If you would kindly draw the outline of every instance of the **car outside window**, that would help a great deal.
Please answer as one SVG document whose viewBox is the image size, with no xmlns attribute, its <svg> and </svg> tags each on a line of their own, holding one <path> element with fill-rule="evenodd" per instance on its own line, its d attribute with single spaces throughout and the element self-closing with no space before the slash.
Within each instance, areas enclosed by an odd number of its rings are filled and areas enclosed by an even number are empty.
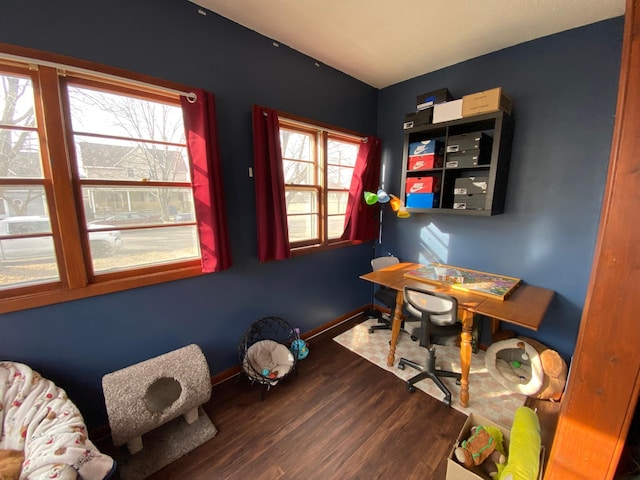
<svg viewBox="0 0 640 480">
<path fill-rule="evenodd" d="M 54 67 L 4 60 L 0 50 L 0 279 L 0 313 L 59 301 L 57 292 L 67 290 L 66 298 L 77 298 L 200 274 L 200 249 L 192 190 L 191 166 L 186 144 L 183 117 L 178 94 L 80 69 L 66 71 L 62 76 Z"/>
</svg>

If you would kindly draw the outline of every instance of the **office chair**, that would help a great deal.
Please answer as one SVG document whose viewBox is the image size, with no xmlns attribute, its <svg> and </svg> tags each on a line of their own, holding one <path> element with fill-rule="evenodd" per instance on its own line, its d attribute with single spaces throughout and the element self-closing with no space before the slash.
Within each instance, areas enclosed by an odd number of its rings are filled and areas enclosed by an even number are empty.
<svg viewBox="0 0 640 480">
<path fill-rule="evenodd" d="M 439 377 L 446 377 L 455 378 L 458 385 L 462 374 L 450 371 L 436 369 L 436 354 L 433 339 L 437 337 L 460 335 L 461 331 L 461 324 L 457 319 L 458 302 L 454 297 L 429 290 L 428 288 L 421 288 L 405 286 L 404 291 L 405 305 L 409 313 L 421 319 L 419 337 L 421 346 L 427 349 L 426 364 L 422 365 L 404 358 L 399 359 L 398 367 L 403 371 L 406 365 L 422 372 L 406 381 L 408 392 L 415 392 L 415 383 L 423 379 L 428 378 L 435 382 L 445 395 L 444 402 L 451 407 L 451 393 Z"/>
<path fill-rule="evenodd" d="M 390 316 L 377 310 L 372 308 L 369 315 L 378 319 L 379 323 L 376 325 L 370 326 L 368 330 L 370 334 L 375 332 L 375 330 L 391 329 L 392 320 L 395 309 L 397 292 L 393 289 L 382 286 L 376 290 L 374 296 L 376 300 L 386 307 L 390 309 Z M 394 256 L 384 256 L 371 259 L 371 266 L 373 271 L 381 269 L 399 263 L 399 259 Z"/>
</svg>

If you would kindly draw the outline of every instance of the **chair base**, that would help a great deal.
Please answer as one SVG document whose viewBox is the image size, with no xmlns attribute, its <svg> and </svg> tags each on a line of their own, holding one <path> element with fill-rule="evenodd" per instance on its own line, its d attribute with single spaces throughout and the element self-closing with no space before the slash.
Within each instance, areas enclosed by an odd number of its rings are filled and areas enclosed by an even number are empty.
<svg viewBox="0 0 640 480">
<path fill-rule="evenodd" d="M 406 365 L 422 372 L 407 380 L 406 384 L 409 392 L 415 392 L 415 383 L 427 378 L 431 379 L 440 389 L 445 395 L 443 402 L 451 407 L 451 393 L 441 380 L 440 377 L 456 378 L 456 384 L 460 385 L 461 373 L 437 369 L 435 367 L 435 347 L 431 346 L 428 350 L 427 360 L 424 366 L 408 359 L 401 358 L 398 364 L 399 369 L 404 370 Z"/>
<path fill-rule="evenodd" d="M 388 313 L 378 311 L 374 309 L 373 311 L 369 311 L 367 315 L 369 319 L 376 318 L 379 323 L 375 325 L 369 326 L 368 331 L 369 334 L 373 334 L 377 330 L 392 330 L 392 319 L 390 318 Z M 404 328 L 404 320 L 401 324 L 401 331 L 409 334 L 412 341 L 417 341 L 418 337 L 414 335 L 410 332 Z"/>
</svg>

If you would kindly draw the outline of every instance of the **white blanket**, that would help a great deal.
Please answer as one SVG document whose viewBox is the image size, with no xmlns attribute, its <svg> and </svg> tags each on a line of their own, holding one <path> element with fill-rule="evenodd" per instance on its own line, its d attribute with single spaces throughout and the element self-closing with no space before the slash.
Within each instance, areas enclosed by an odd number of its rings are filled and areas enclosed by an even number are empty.
<svg viewBox="0 0 640 480">
<path fill-rule="evenodd" d="M 113 468 L 113 459 L 101 453 L 89 439 L 83 417 L 67 396 L 65 391 L 24 364 L 12 362 L 0 362 L 0 449 L 24 450 L 25 459 L 19 480 L 56 479 L 67 479 L 102 480 Z"/>
</svg>

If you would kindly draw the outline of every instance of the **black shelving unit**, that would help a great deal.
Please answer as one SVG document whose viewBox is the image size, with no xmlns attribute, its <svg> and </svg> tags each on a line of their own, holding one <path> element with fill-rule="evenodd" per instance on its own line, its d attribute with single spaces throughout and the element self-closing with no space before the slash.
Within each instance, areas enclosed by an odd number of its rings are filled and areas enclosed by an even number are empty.
<svg viewBox="0 0 640 480">
<path fill-rule="evenodd" d="M 411 213 L 431 213 L 482 216 L 490 216 L 504 213 L 504 207 L 513 133 L 513 118 L 503 111 L 489 113 L 435 124 L 418 126 L 404 131 L 404 148 L 401 191 L 406 205 L 406 178 L 433 176 L 438 178 L 440 185 L 439 197 L 433 208 L 407 208 Z M 468 133 L 483 131 L 492 139 L 490 152 L 484 164 L 462 167 L 447 167 L 447 156 L 446 147 L 448 137 Z M 472 209 L 464 209 L 454 208 L 454 190 L 455 180 L 462 177 L 487 177 L 487 187 L 484 208 Z M 439 140 L 445 145 L 443 166 L 424 170 L 408 170 L 409 144 L 426 140 Z"/>
</svg>

